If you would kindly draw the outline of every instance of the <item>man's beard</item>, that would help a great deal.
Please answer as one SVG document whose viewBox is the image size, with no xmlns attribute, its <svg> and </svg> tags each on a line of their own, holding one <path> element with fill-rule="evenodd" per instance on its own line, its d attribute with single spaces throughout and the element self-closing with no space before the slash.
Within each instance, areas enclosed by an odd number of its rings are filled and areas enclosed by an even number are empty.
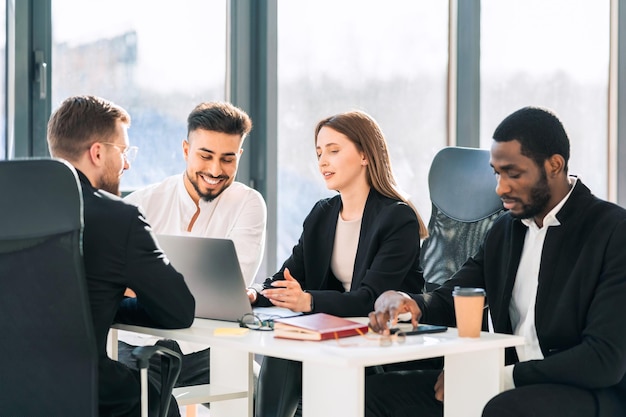
<svg viewBox="0 0 626 417">
<path fill-rule="evenodd" d="M 108 163 L 105 163 L 105 171 L 104 175 L 100 178 L 100 182 L 98 188 L 118 196 L 121 196 L 120 189 L 120 178 L 119 173 L 114 170 Z"/>
<path fill-rule="evenodd" d="M 543 212 L 552 196 L 551 191 L 548 184 L 546 171 L 542 168 L 541 173 L 541 178 L 533 187 L 530 192 L 530 202 L 527 204 L 523 204 L 521 213 L 517 214 L 511 213 L 513 217 L 524 219 L 532 218 L 537 215 Z"/>
<path fill-rule="evenodd" d="M 193 177 L 186 171 L 187 178 L 200 198 L 201 199 L 207 202 L 211 202 L 219 196 L 230 184 L 226 184 L 226 182 L 230 178 L 226 176 L 210 177 L 212 178 L 224 180 L 224 185 L 219 189 L 215 191 L 211 190 L 207 192 L 203 192 L 200 188 L 198 183 L 200 180 L 198 179 L 199 175 L 197 173 L 195 178 Z"/>
</svg>

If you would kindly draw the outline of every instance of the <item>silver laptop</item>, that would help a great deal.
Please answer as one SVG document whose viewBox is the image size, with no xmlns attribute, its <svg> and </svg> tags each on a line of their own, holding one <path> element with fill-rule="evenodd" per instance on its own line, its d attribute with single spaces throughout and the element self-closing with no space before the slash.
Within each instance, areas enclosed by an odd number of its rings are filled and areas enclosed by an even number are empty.
<svg viewBox="0 0 626 417">
<path fill-rule="evenodd" d="M 246 293 L 246 286 L 232 240 L 187 236 L 180 236 L 157 234 L 155 238 L 175 269 L 183 275 L 188 286 L 196 301 L 195 317 L 229 321 L 236 321 L 247 313 L 251 313 L 252 309 Z"/>
</svg>

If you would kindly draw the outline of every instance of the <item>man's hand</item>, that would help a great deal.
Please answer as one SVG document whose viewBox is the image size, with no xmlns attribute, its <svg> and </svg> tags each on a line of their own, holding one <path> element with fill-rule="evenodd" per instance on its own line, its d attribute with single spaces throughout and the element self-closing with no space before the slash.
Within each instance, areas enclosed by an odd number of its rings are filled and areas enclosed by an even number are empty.
<svg viewBox="0 0 626 417">
<path fill-rule="evenodd" d="M 436 383 L 434 387 L 435 395 L 435 397 L 438 401 L 443 402 L 444 400 L 444 371 L 442 371 L 439 375 L 437 379 Z"/>
<path fill-rule="evenodd" d="M 418 320 L 421 316 L 421 311 L 414 300 L 396 291 L 389 290 L 379 296 L 374 305 L 375 311 L 369 313 L 369 327 L 374 331 L 378 333 L 388 333 L 389 329 L 388 325 L 395 326 L 397 322 L 399 314 L 409 312 L 411 313 L 411 321 L 414 328 L 418 326 Z"/>
<path fill-rule="evenodd" d="M 287 308 L 296 312 L 311 312 L 311 294 L 304 292 L 301 287 L 299 282 L 291 275 L 289 269 L 285 268 L 283 275 L 285 279 L 272 282 L 272 288 L 263 290 L 262 294 L 269 299 L 272 304 L 279 307 Z"/>
</svg>

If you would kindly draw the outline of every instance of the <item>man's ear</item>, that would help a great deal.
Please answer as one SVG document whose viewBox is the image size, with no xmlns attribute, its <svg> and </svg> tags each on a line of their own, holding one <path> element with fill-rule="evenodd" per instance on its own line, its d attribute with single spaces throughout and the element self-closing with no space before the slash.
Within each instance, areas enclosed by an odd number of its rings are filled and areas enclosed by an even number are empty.
<svg viewBox="0 0 626 417">
<path fill-rule="evenodd" d="M 555 154 L 546 160 L 546 171 L 549 176 L 554 177 L 564 172 L 565 161 L 562 155 Z"/>
<path fill-rule="evenodd" d="M 97 142 L 94 142 L 90 147 L 88 151 L 89 158 L 92 164 L 98 167 L 102 166 L 105 162 L 104 157 L 103 145 Z"/>
<path fill-rule="evenodd" d="M 183 155 L 186 162 L 188 158 L 190 145 L 187 139 L 185 139 L 182 141 L 182 145 Z"/>
</svg>

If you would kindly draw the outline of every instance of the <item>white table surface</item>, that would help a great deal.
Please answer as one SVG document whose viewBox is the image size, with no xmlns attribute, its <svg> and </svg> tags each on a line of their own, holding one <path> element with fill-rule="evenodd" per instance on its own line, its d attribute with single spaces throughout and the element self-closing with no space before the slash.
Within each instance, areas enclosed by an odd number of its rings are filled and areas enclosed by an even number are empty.
<svg viewBox="0 0 626 417">
<path fill-rule="evenodd" d="M 465 417 L 480 416 L 484 404 L 501 390 L 501 370 L 504 364 L 504 348 L 523 344 L 523 337 L 482 332 L 478 339 L 459 338 L 454 327 L 443 333 L 409 336 L 403 345 L 395 343 L 388 347 L 380 347 L 376 339 L 378 335 L 370 333 L 371 339 L 360 336 L 324 341 L 298 341 L 273 338 L 273 332 L 250 330 L 239 336 L 214 336 L 214 331 L 219 328 L 238 328 L 238 323 L 201 319 L 196 319 L 191 327 L 186 329 L 167 330 L 115 324 L 115 328 L 173 339 L 207 344 L 211 346 L 211 386 L 213 390 L 232 390 L 235 394 L 225 398 L 231 401 L 211 402 L 211 417 L 229 417 L 252 416 L 252 396 L 245 394 L 252 392 L 252 366 L 253 354 L 279 357 L 303 362 L 303 417 L 335 416 L 350 417 L 362 417 L 364 413 L 364 367 L 444 356 L 446 369 L 444 417 Z M 365 317 L 354 320 L 366 321 Z"/>
</svg>

